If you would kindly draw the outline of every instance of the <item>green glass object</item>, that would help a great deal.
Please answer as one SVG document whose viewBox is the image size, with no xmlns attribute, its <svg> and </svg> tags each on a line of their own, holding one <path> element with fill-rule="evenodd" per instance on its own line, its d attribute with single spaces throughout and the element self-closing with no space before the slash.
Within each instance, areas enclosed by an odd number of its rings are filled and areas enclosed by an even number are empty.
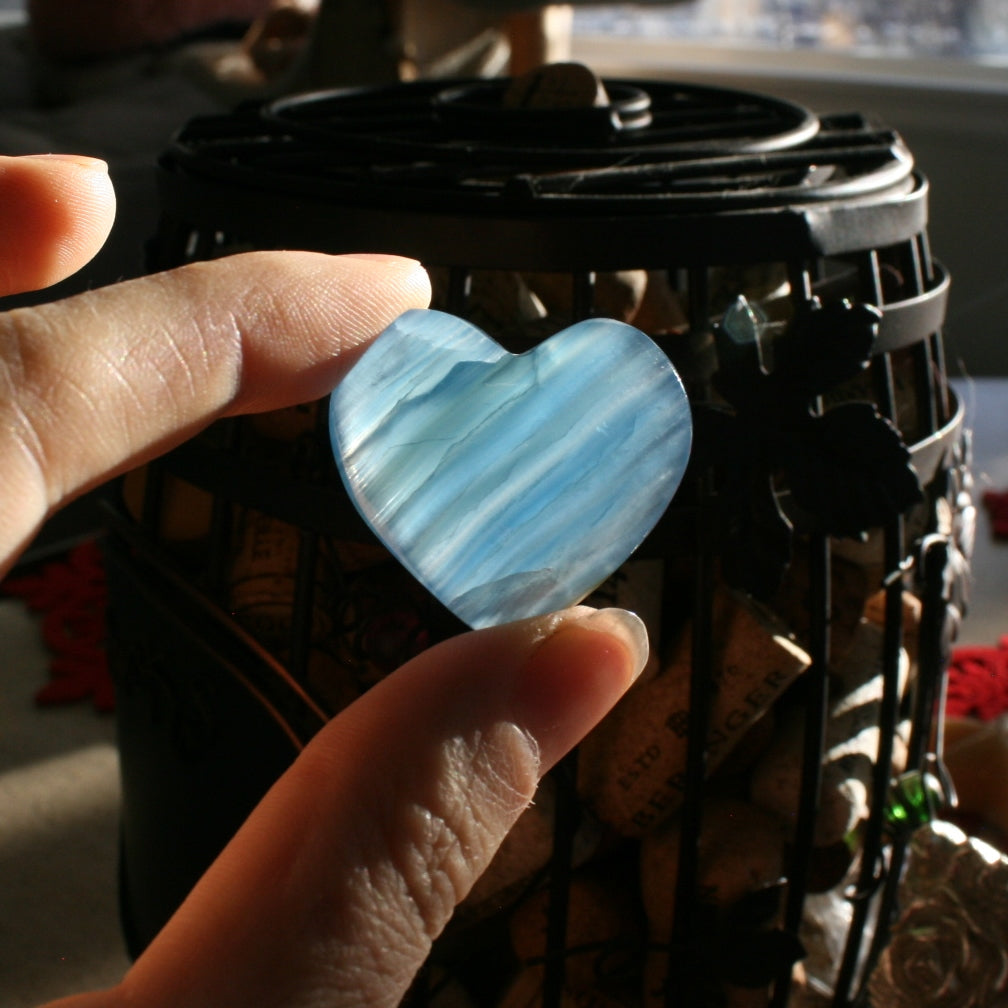
<svg viewBox="0 0 1008 1008">
<path fill-rule="evenodd" d="M 937 757 L 932 756 L 927 759 L 924 769 L 908 771 L 895 778 L 891 785 L 886 808 L 884 813 L 886 824 L 891 835 L 903 835 L 935 820 L 941 810 L 955 804 L 954 792 L 947 774 Z"/>
</svg>

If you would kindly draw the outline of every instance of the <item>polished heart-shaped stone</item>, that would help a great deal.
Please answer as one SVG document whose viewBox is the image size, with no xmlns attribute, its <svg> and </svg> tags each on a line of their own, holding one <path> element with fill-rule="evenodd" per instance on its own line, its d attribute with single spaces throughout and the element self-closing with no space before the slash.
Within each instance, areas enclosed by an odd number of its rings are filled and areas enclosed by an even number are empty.
<svg viewBox="0 0 1008 1008">
<path fill-rule="evenodd" d="M 471 627 L 479 628 L 552 611 L 579 602 L 622 564 L 662 516 L 686 469 L 691 443 L 691 414 L 684 388 L 668 357 L 642 331 L 613 320 L 589 319 L 564 330 L 522 355 L 511 354 L 473 325 L 452 315 L 430 310 L 410 310 L 401 316 L 370 345 L 331 394 L 330 431 L 335 459 L 348 492 L 365 520 L 400 562 L 445 605 Z"/>
</svg>

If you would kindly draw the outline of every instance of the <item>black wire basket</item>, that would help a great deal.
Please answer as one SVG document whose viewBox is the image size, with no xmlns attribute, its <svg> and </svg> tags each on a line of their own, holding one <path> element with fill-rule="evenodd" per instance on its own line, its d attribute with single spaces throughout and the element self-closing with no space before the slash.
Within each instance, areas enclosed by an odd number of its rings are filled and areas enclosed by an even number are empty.
<svg viewBox="0 0 1008 1008">
<path fill-rule="evenodd" d="M 618 315 L 645 329 L 676 363 L 692 402 L 696 443 L 687 476 L 658 527 L 591 601 L 635 607 L 649 624 L 654 662 L 630 698 L 548 779 L 525 839 L 512 840 L 511 861 L 472 896 L 438 944 L 409 999 L 425 1005 L 460 990 L 475 1004 L 866 1004 L 866 980 L 885 942 L 907 838 L 915 822 L 949 799 L 940 763 L 943 678 L 968 560 L 958 518 L 969 505 L 963 414 L 947 383 L 941 336 L 949 279 L 927 246 L 927 183 L 898 134 L 857 114 L 823 116 L 763 95 L 653 81 L 607 80 L 590 108 L 530 108 L 514 101 L 510 80 L 402 84 L 304 95 L 189 122 L 160 160 L 161 226 L 149 249 L 152 270 L 257 247 L 400 253 L 420 259 L 434 276 L 436 305 L 478 323 L 514 353 L 591 314 Z M 128 479 L 110 516 L 109 565 L 124 788 L 122 915 L 134 951 L 143 947 L 260 796 L 326 719 L 411 655 L 462 627 L 379 548 L 342 491 L 327 445 L 325 408 L 312 404 L 263 417 L 227 420 Z M 851 725 L 847 700 L 868 691 Z"/>
</svg>

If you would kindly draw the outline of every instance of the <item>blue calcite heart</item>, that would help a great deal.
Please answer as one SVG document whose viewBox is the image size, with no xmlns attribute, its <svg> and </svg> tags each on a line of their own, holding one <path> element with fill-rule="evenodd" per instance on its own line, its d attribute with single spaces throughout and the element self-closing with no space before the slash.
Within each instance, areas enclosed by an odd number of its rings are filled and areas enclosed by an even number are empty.
<svg viewBox="0 0 1008 1008">
<path fill-rule="evenodd" d="M 399 561 L 444 604 L 471 627 L 479 628 L 552 611 L 578 602 L 620 566 L 661 517 L 683 476 L 690 449 L 692 424 L 686 393 L 669 359 L 645 334 L 627 324 L 601 319 L 584 320 L 521 355 L 512 355 L 469 322 L 435 310 L 408 310 L 376 339 L 331 394 L 330 431 L 334 454 L 346 488 L 363 517 Z"/>
</svg>

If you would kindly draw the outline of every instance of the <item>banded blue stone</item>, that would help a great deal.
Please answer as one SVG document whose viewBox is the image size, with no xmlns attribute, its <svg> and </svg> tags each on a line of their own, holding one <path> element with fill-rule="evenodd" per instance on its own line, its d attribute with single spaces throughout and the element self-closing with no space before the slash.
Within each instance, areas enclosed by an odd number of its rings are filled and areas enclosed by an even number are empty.
<svg viewBox="0 0 1008 1008">
<path fill-rule="evenodd" d="M 411 310 L 402 315 L 372 343 L 331 394 L 330 431 L 335 459 L 348 492 L 362 516 L 398 560 L 445 605 L 471 627 L 479 628 L 552 611 L 579 602 L 625 561 L 661 517 L 680 483 L 689 458 L 692 430 L 690 408 L 682 383 L 666 355 L 642 331 L 609 319 L 589 319 L 564 330 L 522 355 L 511 354 L 469 322 L 435 310 Z"/>
</svg>

